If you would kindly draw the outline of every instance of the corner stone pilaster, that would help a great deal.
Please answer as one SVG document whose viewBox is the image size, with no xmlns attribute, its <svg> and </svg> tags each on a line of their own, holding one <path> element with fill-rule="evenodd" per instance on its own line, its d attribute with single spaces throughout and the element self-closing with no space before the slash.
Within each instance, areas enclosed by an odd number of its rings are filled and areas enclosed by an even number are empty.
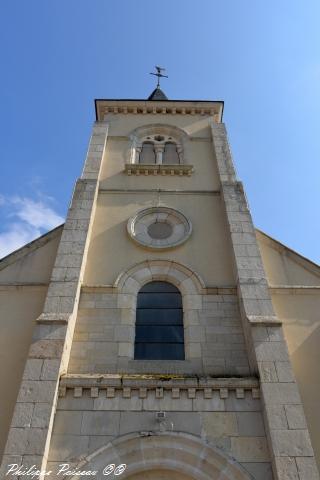
<svg viewBox="0 0 320 480">
<path fill-rule="evenodd" d="M 25 466 L 35 465 L 39 470 L 45 470 L 50 442 L 60 376 L 67 371 L 81 288 L 96 205 L 102 160 L 104 155 L 109 125 L 101 122 L 94 125 L 82 177 L 76 183 L 71 203 L 63 230 L 44 306 L 43 312 L 37 320 L 23 376 L 0 470 L 2 478 L 11 478 L 5 475 L 8 469 L 8 464 L 15 463 Z M 43 474 L 38 479 L 45 478 Z"/>
<path fill-rule="evenodd" d="M 259 374 L 265 424 L 275 480 L 319 480 L 319 476 L 300 397 L 294 376 L 281 324 L 274 312 L 267 281 L 255 233 L 254 227 L 241 182 L 237 181 L 228 143 L 224 124 L 212 124 L 212 138 L 220 178 L 222 198 L 233 251 L 234 269 L 243 326 L 252 374 Z"/>
</svg>

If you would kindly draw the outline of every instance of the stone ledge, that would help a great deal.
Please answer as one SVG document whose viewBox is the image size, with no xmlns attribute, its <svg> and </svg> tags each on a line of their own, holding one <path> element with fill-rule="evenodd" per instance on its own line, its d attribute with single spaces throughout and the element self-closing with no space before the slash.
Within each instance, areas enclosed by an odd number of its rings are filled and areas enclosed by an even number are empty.
<svg viewBox="0 0 320 480">
<path fill-rule="evenodd" d="M 228 286 L 222 287 L 216 286 L 218 287 L 212 286 L 208 286 L 203 290 L 206 290 L 202 293 L 205 295 L 209 294 L 210 295 L 237 295 L 237 287 Z"/>
<path fill-rule="evenodd" d="M 202 288 L 200 294 L 205 295 L 237 295 L 237 287 L 233 286 L 208 286 Z M 118 294 L 118 287 L 109 284 L 103 285 L 92 285 L 84 284 L 81 288 L 82 293 L 105 293 Z"/>
<path fill-rule="evenodd" d="M 269 288 L 272 294 L 281 294 L 288 295 L 292 294 L 297 295 L 307 295 L 320 294 L 320 286 L 290 285 L 270 285 Z"/>
<path fill-rule="evenodd" d="M 152 175 L 156 176 L 157 175 L 164 175 L 162 176 L 169 175 L 173 176 L 176 175 L 183 176 L 185 175 L 190 176 L 194 171 L 193 165 L 178 165 L 180 164 L 172 165 L 157 165 L 153 164 L 149 165 L 145 164 L 125 164 L 125 172 L 129 175 L 146 175 L 144 176 Z"/>
<path fill-rule="evenodd" d="M 263 316 L 255 315 L 247 315 L 247 319 L 249 323 L 253 325 L 266 326 L 275 326 L 282 325 L 282 321 L 280 321 L 278 317 L 274 316 L 269 316 L 261 315 Z"/>
<path fill-rule="evenodd" d="M 28 291 L 33 291 L 31 290 L 38 291 L 42 291 L 43 289 L 47 289 L 49 284 L 47 283 L 35 283 L 37 282 L 31 283 L 22 283 L 18 282 L 16 283 L 1 283 L 0 286 L 0 291 L 16 291 L 28 289 Z"/>
<path fill-rule="evenodd" d="M 196 393 L 201 392 L 204 398 L 212 398 L 213 392 L 218 391 L 221 399 L 228 398 L 230 391 L 234 391 L 237 399 L 245 399 L 245 391 L 251 391 L 252 398 L 256 399 L 260 398 L 259 380 L 253 377 L 241 378 L 215 378 L 205 377 L 201 378 L 193 377 L 173 376 L 169 374 L 165 380 L 163 375 L 135 375 L 129 376 L 113 374 L 93 375 L 66 375 L 61 378 L 59 389 L 59 397 L 65 397 L 67 390 L 73 390 L 73 396 L 77 398 L 82 396 L 85 390 L 90 390 L 90 396 L 95 397 L 99 396 L 99 391 L 105 391 L 106 397 L 111 398 L 119 395 L 125 398 L 130 398 L 134 390 L 138 394 L 140 398 L 145 398 L 153 391 L 156 398 L 163 398 L 164 391 L 170 392 L 173 398 L 179 398 L 182 391 L 186 392 L 188 398 L 196 398 Z"/>
<path fill-rule="evenodd" d="M 54 324 L 66 324 L 68 323 L 71 316 L 71 314 L 55 313 L 43 313 L 36 319 L 36 323 L 41 324 L 49 325 Z"/>
</svg>

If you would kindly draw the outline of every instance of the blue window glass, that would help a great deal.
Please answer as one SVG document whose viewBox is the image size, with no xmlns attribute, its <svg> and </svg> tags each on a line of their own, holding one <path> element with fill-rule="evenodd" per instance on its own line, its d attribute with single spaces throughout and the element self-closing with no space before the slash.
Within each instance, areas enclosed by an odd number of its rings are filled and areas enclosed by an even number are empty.
<svg viewBox="0 0 320 480">
<path fill-rule="evenodd" d="M 136 322 L 135 353 L 135 359 L 164 360 L 184 360 L 184 342 L 183 321 L 182 300 L 180 291 L 174 286 L 167 282 L 155 281 L 147 284 L 140 290 L 137 301 Z"/>
</svg>

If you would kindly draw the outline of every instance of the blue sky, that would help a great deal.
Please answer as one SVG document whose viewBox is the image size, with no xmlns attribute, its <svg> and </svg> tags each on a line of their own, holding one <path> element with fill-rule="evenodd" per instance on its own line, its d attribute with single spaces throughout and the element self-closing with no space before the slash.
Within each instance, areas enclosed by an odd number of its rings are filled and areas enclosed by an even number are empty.
<svg viewBox="0 0 320 480">
<path fill-rule="evenodd" d="M 319 123 L 320 107 L 320 3 L 315 0 L 271 0 L 264 2 L 257 0 L 53 0 L 2 0 L 0 7 L 0 40 L 1 58 L 0 93 L 0 149 L 1 169 L 0 212 L 0 257 L 62 222 L 67 210 L 74 182 L 81 172 L 94 115 L 94 98 L 146 98 L 154 87 L 154 78 L 148 74 L 156 63 L 167 67 L 169 79 L 162 81 L 163 89 L 170 99 L 223 99 L 225 103 L 224 119 L 227 126 L 237 172 L 244 184 L 256 226 L 314 261 L 319 262 L 320 223 L 319 219 L 320 137 Z"/>
</svg>

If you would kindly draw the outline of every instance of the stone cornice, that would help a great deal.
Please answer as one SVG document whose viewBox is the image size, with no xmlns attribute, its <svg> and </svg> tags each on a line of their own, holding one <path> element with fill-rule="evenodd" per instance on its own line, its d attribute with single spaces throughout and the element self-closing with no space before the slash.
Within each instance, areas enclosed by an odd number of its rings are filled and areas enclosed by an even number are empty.
<svg viewBox="0 0 320 480">
<path fill-rule="evenodd" d="M 205 115 L 213 117 L 215 123 L 219 123 L 222 121 L 223 105 L 223 101 L 201 101 L 167 100 L 156 101 L 138 100 L 121 100 L 95 99 L 96 116 L 96 120 L 100 122 L 104 120 L 105 115 L 109 113 L 116 114 L 160 114 Z"/>
<path fill-rule="evenodd" d="M 155 398 L 162 398 L 165 391 L 170 393 L 173 398 L 179 398 L 184 390 L 189 398 L 196 398 L 196 393 L 200 391 L 204 399 L 210 399 L 216 391 L 221 398 L 228 398 L 230 392 L 234 390 L 236 398 L 240 399 L 245 398 L 245 391 L 250 391 L 253 398 L 260 398 L 259 379 L 252 377 L 245 377 L 239 378 L 235 377 L 225 378 L 200 377 L 172 375 L 125 375 L 115 374 L 93 375 L 88 374 L 70 375 L 61 376 L 59 391 L 60 398 L 66 395 L 67 390 L 73 390 L 73 397 L 82 397 L 84 390 L 90 390 L 90 397 L 99 397 L 99 391 L 103 391 L 103 393 L 108 399 L 119 395 L 125 398 L 130 398 L 135 393 L 141 398 L 146 398 L 150 392 L 155 392 Z"/>
</svg>

